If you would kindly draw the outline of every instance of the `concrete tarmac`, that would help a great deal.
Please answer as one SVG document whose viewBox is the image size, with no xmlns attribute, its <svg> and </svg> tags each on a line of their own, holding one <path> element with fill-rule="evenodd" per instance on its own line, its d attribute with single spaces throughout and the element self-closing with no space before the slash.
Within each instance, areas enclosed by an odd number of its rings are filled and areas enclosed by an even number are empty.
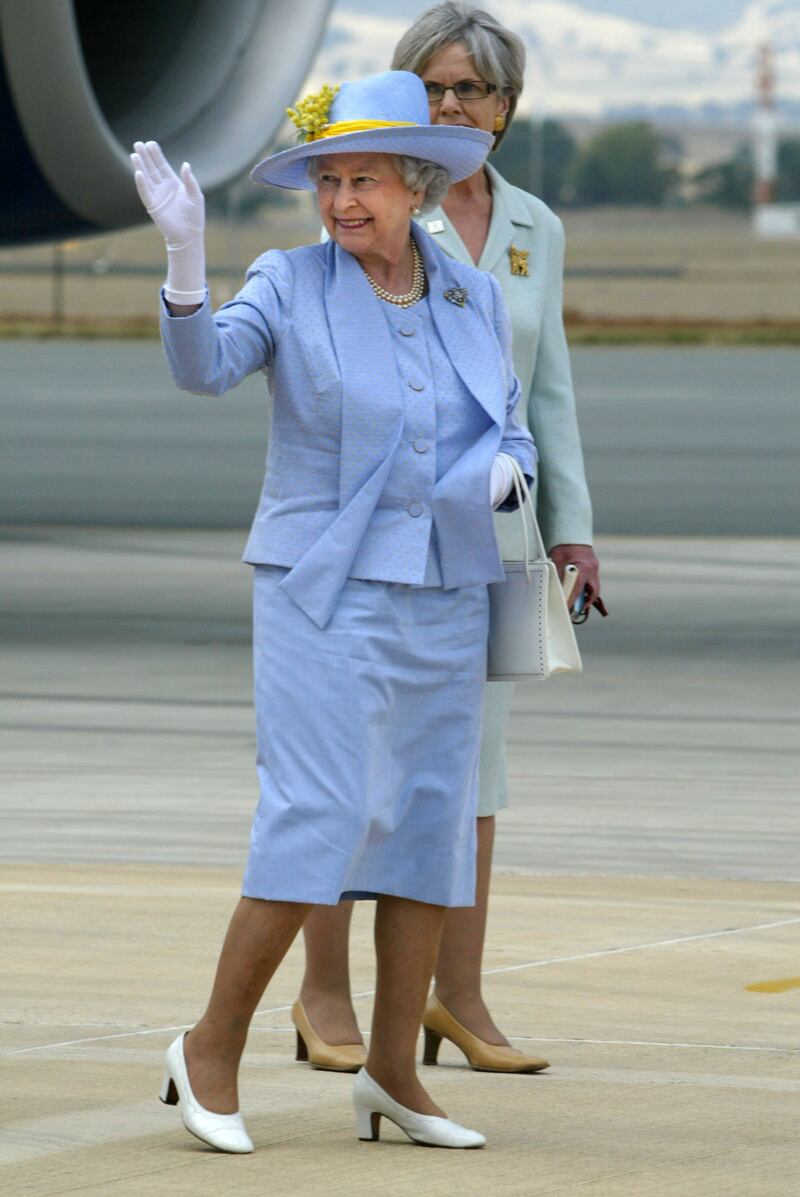
<svg viewBox="0 0 800 1197">
<path fill-rule="evenodd" d="M 551 1070 L 529 1078 L 472 1073 L 454 1048 L 443 1051 L 443 1068 L 423 1070 L 425 1082 L 452 1116 L 486 1131 L 489 1146 L 480 1153 L 418 1151 L 385 1121 L 381 1144 L 357 1143 L 349 1101 L 350 1080 L 295 1063 L 288 1012 L 303 965 L 299 944 L 281 968 L 256 1018 L 243 1074 L 242 1104 L 258 1149 L 253 1157 L 227 1158 L 206 1150 L 181 1130 L 176 1112 L 156 1102 L 163 1048 L 202 1008 L 225 924 L 236 898 L 255 792 L 249 658 L 249 571 L 237 562 L 243 536 L 232 532 L 8 526 L 0 534 L 2 609 L 0 884 L 3 930 L 0 1192 L 16 1197 L 272 1194 L 565 1194 L 731 1197 L 794 1193 L 800 1160 L 796 1131 L 800 901 L 795 594 L 800 577 L 800 540 L 607 537 L 600 542 L 610 620 L 591 619 L 581 634 L 585 674 L 518 688 L 510 739 L 511 806 L 498 820 L 497 868 L 485 966 L 485 995 L 513 1042 L 550 1058 Z M 358 1020 L 368 1030 L 373 980 L 369 903 L 362 903 L 354 923 L 352 965 Z"/>
<path fill-rule="evenodd" d="M 9 522 L 91 523 L 154 526 L 243 527 L 249 524 L 260 494 L 268 435 L 269 407 L 263 379 L 258 374 L 221 399 L 180 394 L 170 380 L 160 345 L 154 342 L 6 342 L 0 345 L 2 407 L 5 433 L 0 442 L 0 521 Z M 800 351 L 791 349 L 582 348 L 572 350 L 578 409 L 598 532 L 640 535 L 796 536 L 800 531 L 800 489 L 795 481 L 800 448 L 800 409 L 797 403 Z"/>
<path fill-rule="evenodd" d="M 422 1068 L 424 1082 L 452 1117 L 485 1130 L 489 1145 L 478 1152 L 420 1151 L 384 1119 L 380 1143 L 358 1143 L 349 1098 L 352 1077 L 314 1071 L 293 1061 L 294 1038 L 288 1014 L 302 971 L 299 945 L 291 950 L 254 1021 L 242 1074 L 241 1102 L 257 1151 L 250 1157 L 225 1157 L 205 1148 L 181 1129 L 176 1111 L 157 1102 L 163 1048 L 201 1011 L 238 881 L 238 871 L 187 868 L 14 865 L 3 870 L 4 920 L 17 945 L 4 974 L 4 1077 L 0 1193 L 24 1197 L 251 1197 L 468 1195 L 590 1194 L 594 1197 L 792 1197 L 800 1164 L 796 1122 L 798 1079 L 797 991 L 751 992 L 746 986 L 795 973 L 800 897 L 797 888 L 773 884 L 645 879 L 497 877 L 484 989 L 492 1010 L 515 1044 L 551 1059 L 549 1072 L 515 1078 L 471 1072 L 455 1049 L 444 1045 L 440 1068 Z M 369 911 L 363 903 L 352 936 L 352 974 L 360 1025 L 368 1027 L 373 979 Z"/>
</svg>

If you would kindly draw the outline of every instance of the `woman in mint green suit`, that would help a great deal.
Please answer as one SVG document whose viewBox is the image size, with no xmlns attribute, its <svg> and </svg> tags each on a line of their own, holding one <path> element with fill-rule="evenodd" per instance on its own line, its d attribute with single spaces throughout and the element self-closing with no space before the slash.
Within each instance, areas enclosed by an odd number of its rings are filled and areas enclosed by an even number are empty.
<svg viewBox="0 0 800 1197">
<path fill-rule="evenodd" d="M 420 225 L 451 258 L 491 272 L 499 283 L 512 322 L 514 365 L 523 397 L 516 414 L 531 430 L 540 455 L 537 476 L 537 514 L 548 551 L 561 572 L 570 561 L 580 568 L 575 593 L 585 588 L 587 606 L 599 595 L 598 562 L 592 550 L 592 516 L 581 451 L 568 352 L 562 317 L 564 234 L 560 219 L 539 199 L 509 184 L 490 164 L 450 189 L 442 205 L 419 219 Z M 442 1036 L 458 1044 L 473 1068 L 515 1072 L 539 1071 L 547 1062 L 514 1050 L 492 1020 L 481 994 L 481 971 L 496 811 L 507 805 L 505 737 L 514 684 L 500 682 L 487 684 L 481 744 L 476 906 L 449 910 L 435 973 L 436 986 L 425 1013 L 426 1059 L 434 1063 Z M 495 149 L 512 120 L 524 78 L 525 50 L 522 41 L 483 10 L 452 0 L 426 11 L 400 40 L 391 67 L 420 74 L 427 87 L 432 123 L 472 127 L 495 133 Z M 346 1070 L 358 1066 L 360 1037 L 350 999 L 347 948 L 351 903 L 315 911 L 305 925 L 307 967 L 300 998 L 293 1008 L 300 1057 L 320 1067 Z M 495 517 L 499 545 L 505 559 L 521 557 L 519 519 L 500 514 Z"/>
</svg>

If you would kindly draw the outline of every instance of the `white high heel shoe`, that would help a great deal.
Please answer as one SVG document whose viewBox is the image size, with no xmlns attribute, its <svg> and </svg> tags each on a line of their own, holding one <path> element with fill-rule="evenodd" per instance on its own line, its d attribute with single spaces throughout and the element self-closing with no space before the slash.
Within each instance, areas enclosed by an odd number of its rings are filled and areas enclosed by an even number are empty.
<svg viewBox="0 0 800 1197">
<path fill-rule="evenodd" d="M 185 1035 L 181 1034 L 166 1051 L 164 1077 L 159 1099 L 166 1104 L 178 1105 L 184 1127 L 197 1138 L 221 1151 L 231 1153 L 251 1153 L 254 1149 L 240 1113 L 230 1114 L 215 1113 L 202 1107 L 195 1097 L 190 1085 L 183 1047 Z"/>
<path fill-rule="evenodd" d="M 361 1141 L 375 1141 L 379 1139 L 381 1115 L 387 1117 L 408 1135 L 413 1142 L 424 1145 L 453 1148 L 479 1148 L 485 1146 L 486 1140 L 484 1136 L 443 1117 L 422 1115 L 398 1103 L 377 1084 L 362 1066 L 356 1078 L 353 1091 L 353 1102 L 356 1114 L 358 1136 Z"/>
</svg>

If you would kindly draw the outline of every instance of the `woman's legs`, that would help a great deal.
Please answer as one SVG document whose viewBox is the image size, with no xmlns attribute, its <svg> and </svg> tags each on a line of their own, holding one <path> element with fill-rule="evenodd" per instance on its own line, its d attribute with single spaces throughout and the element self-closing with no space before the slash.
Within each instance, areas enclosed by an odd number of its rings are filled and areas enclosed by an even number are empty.
<svg viewBox="0 0 800 1197">
<path fill-rule="evenodd" d="M 351 1001 L 349 966 L 349 933 L 353 907 L 353 901 L 342 901 L 336 906 L 317 906 L 312 909 L 303 927 L 305 943 L 305 971 L 300 993 L 300 999 L 312 1026 L 323 1041 L 331 1046 L 363 1042 Z"/>
<path fill-rule="evenodd" d="M 481 992 L 481 972 L 487 917 L 495 825 L 495 816 L 477 818 L 476 906 L 447 909 L 435 973 L 435 993 L 455 1018 L 486 1043 L 508 1046 L 508 1041 L 496 1027 L 484 1003 Z M 314 907 L 304 925 L 306 970 L 300 996 L 312 1025 L 323 1040 L 331 1044 L 354 1043 L 362 1041 L 351 1002 L 348 963 L 348 943 L 352 904 L 343 902 L 335 907 Z"/>
<path fill-rule="evenodd" d="M 476 903 L 474 907 L 451 908 L 447 911 L 440 949 L 435 969 L 435 994 L 453 1016 L 477 1037 L 490 1044 L 508 1046 L 508 1041 L 497 1028 L 484 1002 L 481 991 L 481 973 L 487 918 L 495 826 L 495 816 L 477 818 L 477 846 Z"/>
<path fill-rule="evenodd" d="M 440 940 L 446 908 L 395 897 L 381 896 L 377 901 L 375 936 L 377 967 L 376 994 L 366 1070 L 373 1080 L 404 1106 L 422 1114 L 444 1116 L 442 1111 L 430 1098 L 418 1079 L 415 1060 L 417 1040 Z"/>
<path fill-rule="evenodd" d="M 288 950 L 311 908 L 306 904 L 242 898 L 233 914 L 223 945 L 208 1006 L 202 1017 L 186 1038 L 184 1048 L 192 1088 L 199 1103 L 212 1112 L 226 1114 L 238 1110 L 237 1074 L 250 1023 L 267 984 Z"/>
</svg>

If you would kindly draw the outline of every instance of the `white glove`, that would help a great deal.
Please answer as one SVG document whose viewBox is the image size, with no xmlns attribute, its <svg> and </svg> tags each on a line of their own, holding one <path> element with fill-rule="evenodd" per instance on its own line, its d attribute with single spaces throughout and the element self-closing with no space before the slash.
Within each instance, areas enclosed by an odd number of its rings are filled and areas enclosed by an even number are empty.
<svg viewBox="0 0 800 1197">
<path fill-rule="evenodd" d="M 165 239 L 168 257 L 168 268 L 164 294 L 170 302 L 186 305 L 201 304 L 205 299 L 204 196 L 187 162 L 183 163 L 179 177 L 168 163 L 158 142 L 134 143 L 134 153 L 130 155 L 134 170 L 135 183 L 142 203 Z"/>
<path fill-rule="evenodd" d="M 500 452 L 495 457 L 491 467 L 490 482 L 491 505 L 494 510 L 506 499 L 512 487 L 513 481 L 513 474 L 509 455 Z"/>
</svg>

